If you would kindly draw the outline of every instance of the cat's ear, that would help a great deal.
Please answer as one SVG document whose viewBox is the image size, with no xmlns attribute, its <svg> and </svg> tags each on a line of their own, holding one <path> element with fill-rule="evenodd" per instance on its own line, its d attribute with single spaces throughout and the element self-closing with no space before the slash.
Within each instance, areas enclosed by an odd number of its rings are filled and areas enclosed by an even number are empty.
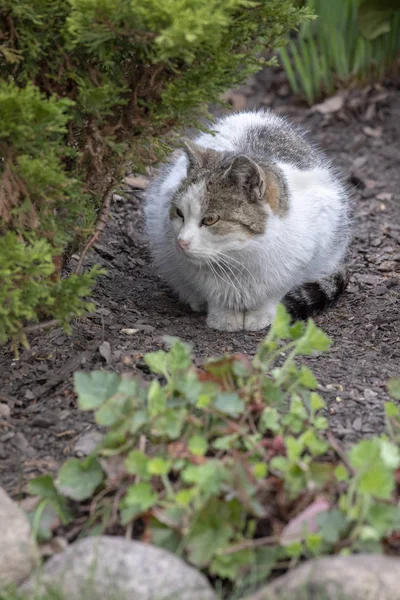
<svg viewBox="0 0 400 600">
<path fill-rule="evenodd" d="M 229 167 L 224 174 L 224 178 L 229 178 L 246 191 L 251 201 L 262 201 L 265 195 L 266 187 L 265 174 L 263 171 L 253 160 L 246 156 L 242 155 L 237 155 L 232 161 Z"/>
<path fill-rule="evenodd" d="M 245 191 L 250 201 L 266 204 L 270 206 L 273 212 L 278 213 L 280 209 L 280 200 L 281 190 L 280 185 L 275 173 L 270 170 L 266 171 L 250 158 L 243 155 L 237 155 L 234 159 L 223 176 L 231 179 Z"/>
<path fill-rule="evenodd" d="M 200 146 L 191 140 L 186 138 L 182 142 L 183 150 L 187 158 L 188 162 L 188 166 L 189 170 L 200 168 L 204 164 L 206 156 L 206 149 Z"/>
</svg>

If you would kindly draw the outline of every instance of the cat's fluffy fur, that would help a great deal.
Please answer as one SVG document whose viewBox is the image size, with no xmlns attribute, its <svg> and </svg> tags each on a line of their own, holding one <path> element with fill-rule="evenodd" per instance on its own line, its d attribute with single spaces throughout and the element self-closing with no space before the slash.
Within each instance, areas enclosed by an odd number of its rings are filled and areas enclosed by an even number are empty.
<svg viewBox="0 0 400 600">
<path fill-rule="evenodd" d="M 303 318 L 334 302 L 345 287 L 345 276 L 341 266 L 349 240 L 349 207 L 347 190 L 326 157 L 306 140 L 303 132 L 292 125 L 285 119 L 270 112 L 259 111 L 238 113 L 222 118 L 212 127 L 213 133 L 203 133 L 192 142 L 186 142 L 184 150 L 177 160 L 163 169 L 160 176 L 149 189 L 146 210 L 146 224 L 154 259 L 162 276 L 179 295 L 180 299 L 196 310 L 207 307 L 207 325 L 220 330 L 257 330 L 268 326 L 273 320 L 277 303 L 283 300 L 294 316 Z"/>
</svg>

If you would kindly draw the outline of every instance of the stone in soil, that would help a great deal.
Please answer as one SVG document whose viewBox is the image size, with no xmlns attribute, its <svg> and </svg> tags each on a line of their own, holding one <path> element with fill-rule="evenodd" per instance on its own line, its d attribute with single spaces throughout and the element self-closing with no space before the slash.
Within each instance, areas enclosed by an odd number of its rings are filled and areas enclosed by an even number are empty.
<svg viewBox="0 0 400 600">
<path fill-rule="evenodd" d="M 253 595 L 243 600 L 350 600 L 400 600 L 400 559 L 395 557 L 371 554 L 360 554 L 352 556 L 333 556 L 309 561 L 279 578 L 274 582 Z"/>
<path fill-rule="evenodd" d="M 0 588 L 13 584 L 18 585 L 26 579 L 36 565 L 39 559 L 39 553 L 32 537 L 30 524 L 25 514 L 11 498 L 10 498 L 0 486 Z"/>
<path fill-rule="evenodd" d="M 132 600 L 218 600 L 206 578 L 199 572 L 171 553 L 151 545 L 127 540 L 119 537 L 98 536 L 84 539 L 71 545 L 63 552 L 52 557 L 39 572 L 23 585 L 21 591 L 29 592 L 35 589 L 43 593 L 45 589 L 55 587 L 69 600 Z"/>
</svg>

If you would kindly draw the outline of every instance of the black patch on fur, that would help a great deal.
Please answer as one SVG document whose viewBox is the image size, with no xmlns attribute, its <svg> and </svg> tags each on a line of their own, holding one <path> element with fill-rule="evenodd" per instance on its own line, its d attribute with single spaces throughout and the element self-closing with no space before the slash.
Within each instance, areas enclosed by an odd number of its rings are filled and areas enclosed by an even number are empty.
<svg viewBox="0 0 400 600">
<path fill-rule="evenodd" d="M 284 297 L 283 303 L 294 320 L 305 320 L 322 312 L 336 303 L 347 287 L 348 281 L 348 276 L 347 271 L 342 270 L 319 282 L 306 283 L 288 294 Z"/>
</svg>

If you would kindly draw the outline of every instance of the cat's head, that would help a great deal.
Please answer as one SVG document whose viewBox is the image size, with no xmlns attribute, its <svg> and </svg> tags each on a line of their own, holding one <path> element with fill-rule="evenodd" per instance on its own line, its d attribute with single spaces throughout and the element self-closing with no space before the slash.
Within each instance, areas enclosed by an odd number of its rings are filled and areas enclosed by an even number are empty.
<svg viewBox="0 0 400 600">
<path fill-rule="evenodd" d="M 176 237 L 177 246 L 189 259 L 201 261 L 221 253 L 243 249 L 254 239 L 264 234 L 268 217 L 274 214 L 281 214 L 284 209 L 282 182 L 276 169 L 262 167 L 249 157 L 232 153 L 224 153 L 201 147 L 190 141 L 186 141 L 184 149 L 187 161 L 187 176 L 171 200 L 170 217 Z"/>
</svg>

